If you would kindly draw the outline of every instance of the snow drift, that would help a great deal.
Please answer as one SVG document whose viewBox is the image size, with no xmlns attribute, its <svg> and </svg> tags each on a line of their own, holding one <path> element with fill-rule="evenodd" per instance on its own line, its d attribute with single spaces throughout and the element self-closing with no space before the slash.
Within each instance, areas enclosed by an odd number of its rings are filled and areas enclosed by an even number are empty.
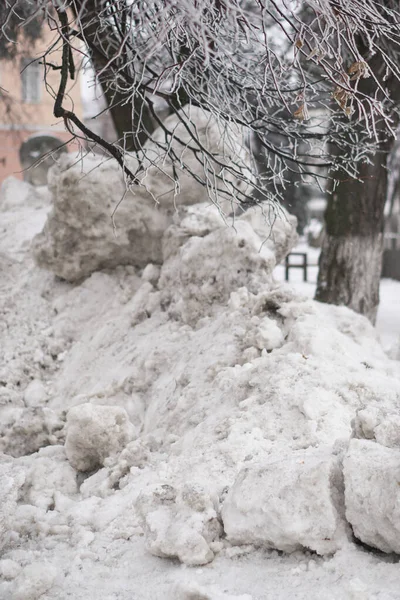
<svg viewBox="0 0 400 600">
<path fill-rule="evenodd" d="M 78 285 L 60 281 L 34 264 L 27 248 L 21 258 L 3 257 L 12 298 L 3 295 L 2 328 L 15 333 L 7 339 L 1 365 L 1 472 L 0 505 L 2 598 L 63 598 L 65 563 L 74 558 L 74 578 L 85 561 L 101 556 L 127 557 L 133 543 L 144 533 L 147 550 L 157 557 L 175 557 L 187 565 L 205 565 L 218 556 L 228 556 L 236 545 L 270 548 L 291 552 L 310 550 L 328 556 L 351 544 L 351 526 L 358 539 L 385 552 L 399 552 L 399 429 L 397 417 L 400 400 L 400 363 L 387 359 L 368 320 L 345 308 L 322 305 L 296 295 L 290 287 L 275 283 L 272 272 L 277 260 L 296 242 L 292 219 L 283 217 L 272 224 L 264 207 L 252 209 L 228 226 L 215 206 L 203 202 L 179 206 L 175 212 L 154 221 L 147 197 L 141 206 L 121 203 L 126 231 L 140 212 L 146 231 L 157 231 L 157 261 L 145 246 L 145 237 L 108 254 L 113 234 L 110 212 L 123 178 L 113 166 L 94 171 L 83 185 L 86 190 L 79 215 L 74 212 L 81 193 L 77 167 L 68 162 L 50 176 L 54 203 L 43 232 L 33 243 L 36 260 L 65 279 L 86 279 Z M 171 598 L 226 598 L 218 589 L 209 595 L 196 585 L 172 587 Z M 1 210 L 23 214 L 19 204 Z M 76 243 L 64 244 L 73 229 Z M 87 211 L 85 202 L 93 203 L 93 211 Z M 61 204 L 64 218 L 56 220 Z M 42 223 L 49 209 L 43 206 Z"/>
<path fill-rule="evenodd" d="M 168 145 L 169 154 L 176 157 L 176 165 L 164 157 L 165 134 L 160 127 L 154 134 L 152 142 L 148 142 L 146 148 L 146 161 L 137 177 L 142 184 L 127 186 L 118 163 L 88 156 L 83 162 L 74 156 L 66 154 L 60 157 L 58 166 L 49 173 L 49 188 L 53 197 L 52 209 L 43 232 L 35 239 L 33 250 L 38 264 L 53 271 L 58 276 L 69 281 L 81 280 L 97 270 L 122 265 L 145 266 L 149 263 L 162 263 L 162 237 L 172 219 L 176 206 L 209 202 L 210 186 L 207 182 L 211 177 L 218 181 L 219 195 L 214 194 L 213 200 L 218 202 L 223 214 L 230 214 L 235 207 L 235 188 L 247 189 L 240 177 L 248 168 L 249 160 L 243 141 L 243 131 L 233 125 L 222 130 L 213 115 L 193 106 L 189 115 L 193 122 L 188 128 L 180 119 L 188 117 L 183 110 L 169 117 L 165 123 L 174 133 L 174 138 Z M 201 162 L 195 148 L 200 149 L 199 143 L 211 157 Z M 134 173 L 138 165 L 137 160 L 129 156 L 126 163 Z M 235 160 L 237 176 L 226 171 L 226 165 Z M 195 126 L 198 143 L 194 149 L 190 132 Z M 233 201 L 226 201 L 227 193 Z M 109 226 L 113 214 L 113 227 Z"/>
</svg>

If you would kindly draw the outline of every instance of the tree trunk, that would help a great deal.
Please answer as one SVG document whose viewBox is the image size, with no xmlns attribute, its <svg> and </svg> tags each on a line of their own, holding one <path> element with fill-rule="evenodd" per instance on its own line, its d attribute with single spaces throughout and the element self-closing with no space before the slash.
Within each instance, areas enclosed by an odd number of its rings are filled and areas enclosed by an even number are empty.
<svg viewBox="0 0 400 600">
<path fill-rule="evenodd" d="M 381 143 L 378 152 L 371 158 L 371 164 L 363 163 L 359 165 L 359 180 L 353 179 L 343 172 L 335 172 L 332 177 L 337 181 L 328 194 L 328 203 L 325 215 L 326 234 L 323 243 L 320 257 L 318 281 L 315 299 L 324 302 L 347 306 L 369 318 L 374 324 L 379 303 L 379 289 L 383 250 L 384 210 L 387 196 L 388 183 L 387 158 L 396 140 L 387 132 L 381 132 Z M 398 105 L 400 101 L 400 87 L 398 81 L 391 75 L 382 85 L 390 92 L 392 100 Z M 368 63 L 375 77 L 382 81 L 385 71 L 385 66 L 381 56 L 375 55 Z M 373 95 L 374 79 L 370 77 L 359 81 L 359 90 L 367 95 Z M 396 116 L 392 123 L 395 128 Z"/>
<path fill-rule="evenodd" d="M 335 190 L 328 195 L 328 206 L 325 214 L 326 234 L 324 239 L 320 258 L 316 300 L 339 305 L 345 305 L 366 316 L 374 323 L 379 303 L 379 288 L 383 249 L 384 210 L 387 195 L 388 173 L 386 166 L 387 155 L 393 142 L 387 142 L 382 150 L 374 156 L 372 164 L 362 163 L 359 176 L 362 182 L 350 178 L 345 174 L 335 174 L 340 181 Z"/>
<path fill-rule="evenodd" d="M 96 17 L 104 6 L 104 0 L 76 0 L 76 8 L 80 15 L 80 21 L 83 26 L 84 32 L 83 40 L 87 44 L 91 57 L 94 69 L 102 87 L 118 138 L 127 151 L 139 150 L 154 130 L 154 123 L 147 105 L 142 96 L 138 94 L 133 95 L 128 93 L 124 94 L 118 86 L 112 86 L 112 82 L 116 81 L 116 72 L 119 71 L 119 77 L 123 77 L 128 61 L 124 61 L 124 54 L 122 54 L 122 69 L 118 69 L 120 63 L 110 61 L 114 56 L 107 56 L 103 42 L 107 42 L 107 37 L 113 38 L 117 34 L 110 23 L 109 32 L 102 31 L 100 36 L 98 21 Z M 129 81 L 124 81 L 124 87 L 129 87 Z"/>
</svg>

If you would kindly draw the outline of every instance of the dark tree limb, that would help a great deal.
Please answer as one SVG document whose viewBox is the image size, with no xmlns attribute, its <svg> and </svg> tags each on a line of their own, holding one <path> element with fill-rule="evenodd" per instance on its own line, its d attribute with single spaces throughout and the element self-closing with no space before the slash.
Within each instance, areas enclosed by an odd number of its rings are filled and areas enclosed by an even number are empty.
<svg viewBox="0 0 400 600">
<path fill-rule="evenodd" d="M 109 143 L 85 126 L 73 112 L 65 109 L 63 103 L 65 97 L 68 80 L 68 76 L 74 73 L 74 67 L 70 64 L 71 49 L 68 42 L 69 34 L 69 26 L 67 13 L 61 9 L 57 8 L 57 13 L 60 23 L 60 27 L 62 39 L 62 61 L 60 82 L 54 105 L 54 116 L 57 118 L 63 118 L 66 128 L 70 133 L 74 133 L 70 125 L 70 121 L 89 139 L 98 144 L 106 150 L 115 158 L 122 168 L 130 183 L 139 183 L 136 176 L 132 172 L 126 165 L 124 159 L 124 152 L 119 148 Z"/>
<path fill-rule="evenodd" d="M 128 151 L 140 151 L 148 138 L 154 130 L 154 124 L 148 107 L 145 101 L 145 92 L 134 94 L 125 94 L 115 85 L 111 85 L 116 78 L 116 72 L 111 66 L 110 59 L 99 46 L 98 39 L 98 25 L 95 18 L 104 6 L 97 0 L 76 0 L 75 4 L 80 16 L 80 21 L 84 34 L 84 41 L 88 46 L 92 62 L 105 96 L 118 138 L 124 140 L 124 148 Z M 118 44 L 123 40 L 116 40 Z"/>
</svg>

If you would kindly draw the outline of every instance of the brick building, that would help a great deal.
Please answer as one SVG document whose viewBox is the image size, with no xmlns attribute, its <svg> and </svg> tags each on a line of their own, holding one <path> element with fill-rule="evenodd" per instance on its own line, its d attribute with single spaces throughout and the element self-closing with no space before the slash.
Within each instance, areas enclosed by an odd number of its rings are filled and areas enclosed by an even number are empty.
<svg viewBox="0 0 400 600">
<path fill-rule="evenodd" d="M 17 57 L 11 61 L 0 60 L 0 85 L 1 89 L 0 106 L 0 183 L 9 175 L 36 183 L 43 183 L 47 170 L 54 160 L 50 156 L 37 167 L 26 169 L 27 166 L 37 163 L 43 153 L 47 154 L 48 150 L 61 145 L 71 139 L 71 134 L 66 131 L 63 121 L 57 120 L 53 115 L 53 107 L 54 101 L 52 95 L 58 88 L 60 74 L 58 70 L 49 69 L 45 78 L 44 66 L 40 61 L 41 54 L 56 40 L 56 33 L 44 26 L 41 38 L 34 44 L 25 41 L 20 43 Z M 82 117 L 82 104 L 79 74 L 69 89 L 64 104 L 67 109 L 73 109 L 78 116 Z M 54 65 L 60 65 L 61 50 L 59 46 L 46 59 Z M 78 147 L 69 145 L 68 150 Z"/>
</svg>

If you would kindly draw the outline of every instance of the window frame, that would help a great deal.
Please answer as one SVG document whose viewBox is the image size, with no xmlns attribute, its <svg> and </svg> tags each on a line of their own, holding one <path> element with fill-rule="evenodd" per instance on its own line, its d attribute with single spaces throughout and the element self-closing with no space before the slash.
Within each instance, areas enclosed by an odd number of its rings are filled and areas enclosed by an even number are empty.
<svg viewBox="0 0 400 600">
<path fill-rule="evenodd" d="M 30 58 L 23 58 L 21 61 L 21 69 L 20 73 L 21 79 L 21 99 L 24 104 L 40 104 L 42 97 L 42 76 L 43 72 L 42 67 L 37 60 Z"/>
</svg>

